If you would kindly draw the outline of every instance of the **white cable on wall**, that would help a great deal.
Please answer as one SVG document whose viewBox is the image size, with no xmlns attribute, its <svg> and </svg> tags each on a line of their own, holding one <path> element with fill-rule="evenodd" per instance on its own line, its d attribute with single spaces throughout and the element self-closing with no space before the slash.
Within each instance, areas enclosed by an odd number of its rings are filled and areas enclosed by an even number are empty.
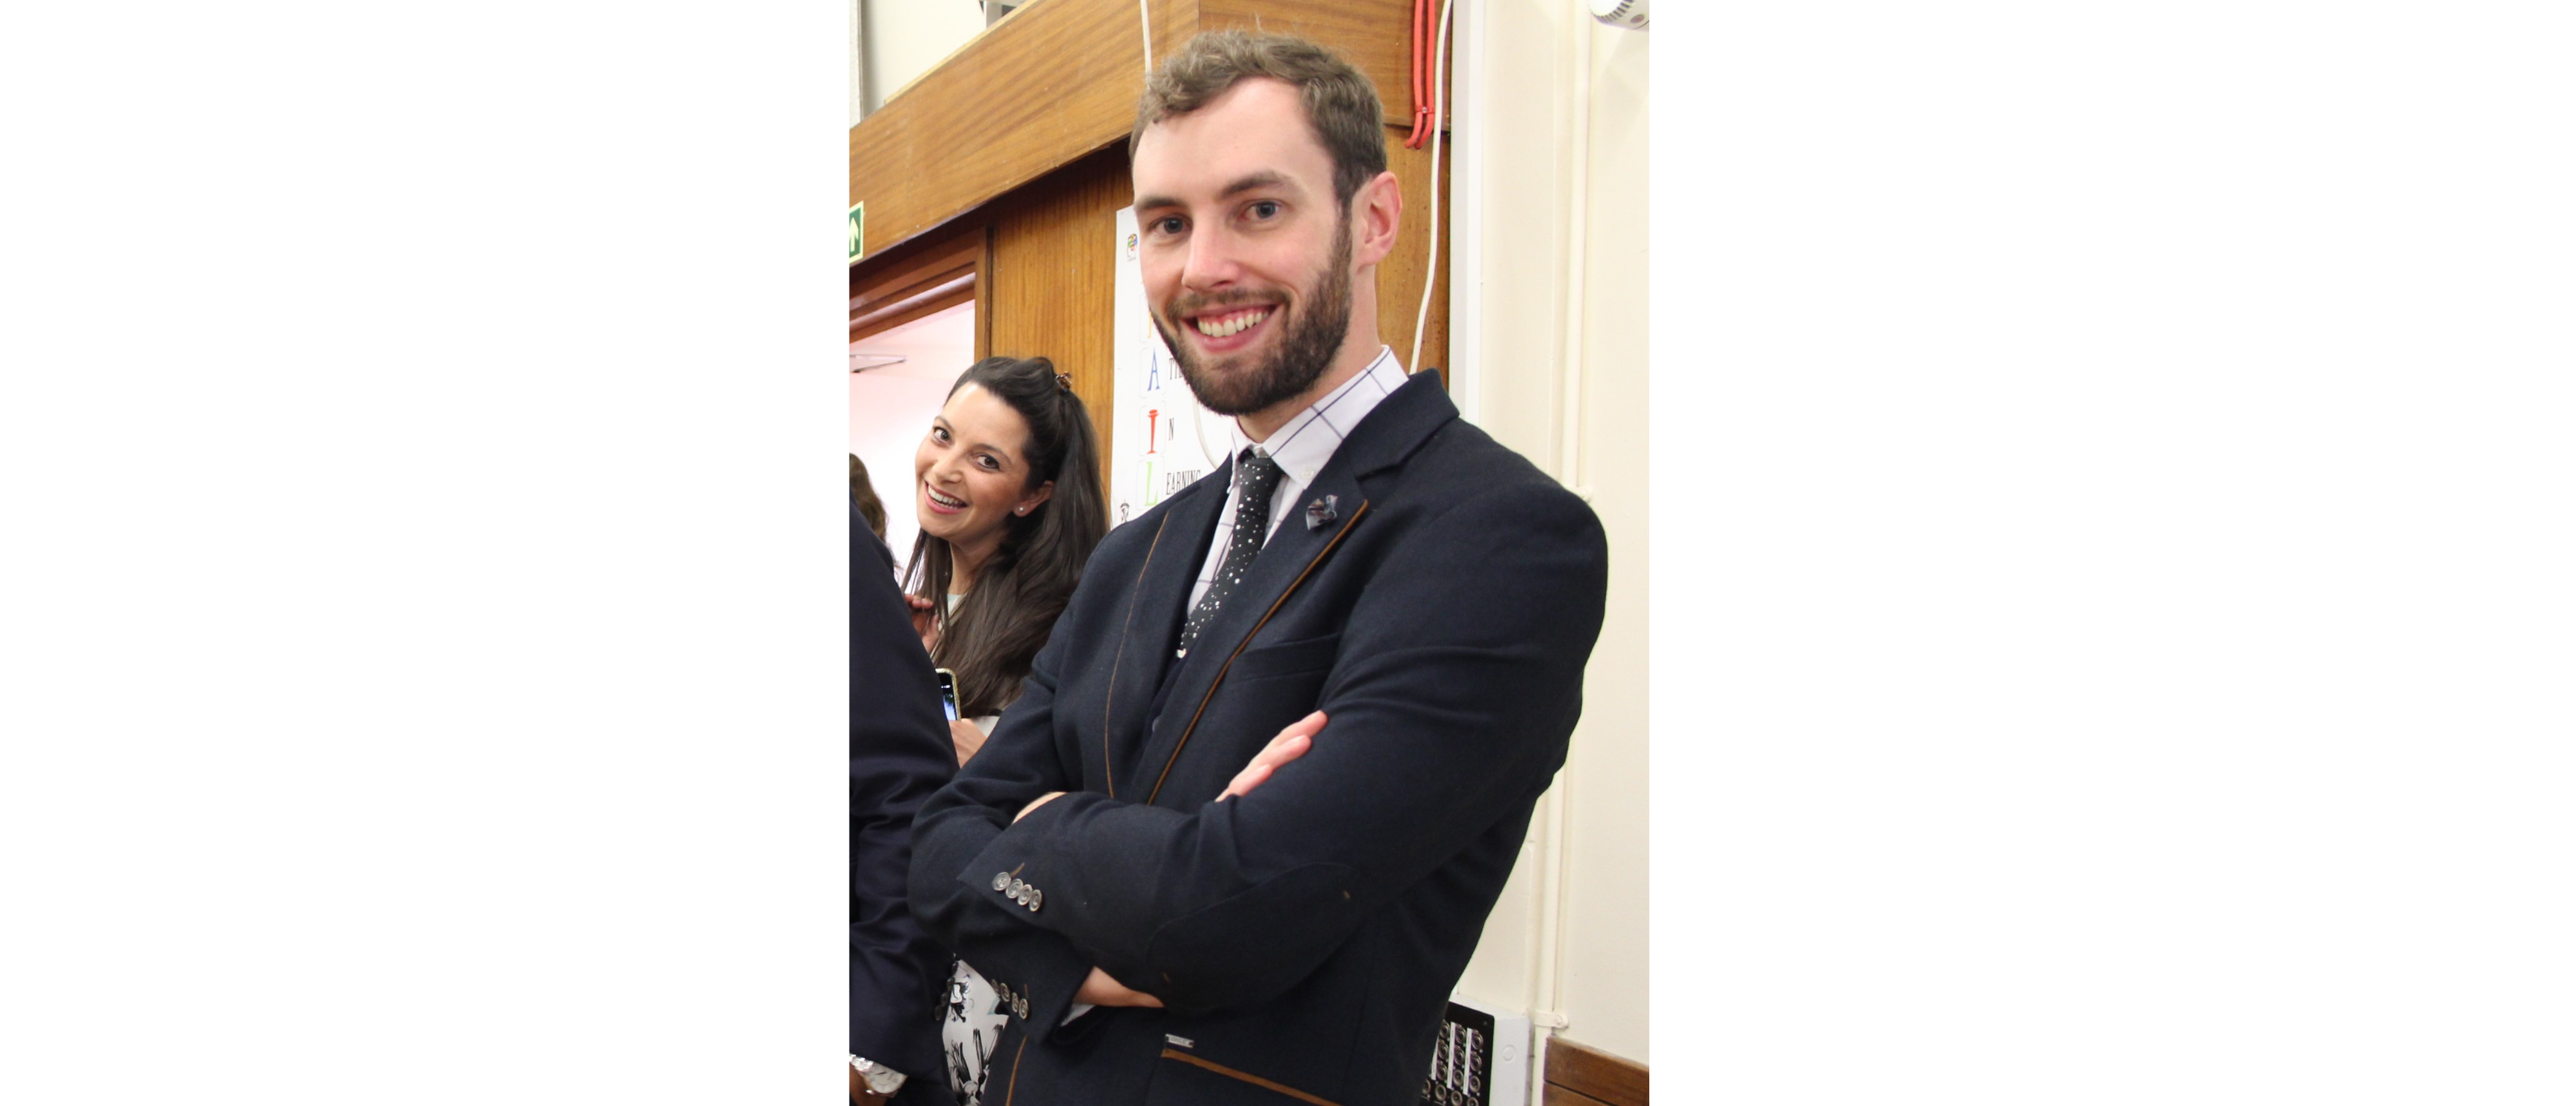
<svg viewBox="0 0 2576 1106">
<path fill-rule="evenodd" d="M 1437 282 L 1437 261 L 1440 247 L 1439 222 L 1441 187 L 1440 162 L 1446 77 L 1447 48 L 1453 0 L 1443 0 L 1436 38 L 1435 68 L 1432 80 L 1433 93 L 1429 199 L 1430 215 L 1424 286 L 1410 357 L 1405 363 L 1407 372 L 1420 371 L 1421 352 L 1433 290 Z"/>
<path fill-rule="evenodd" d="M 1567 204 L 1566 291 L 1563 336 L 1564 394 L 1561 402 L 1560 479 L 1572 490 L 1583 491 L 1581 447 L 1585 396 L 1589 178 L 1594 24 L 1591 20 L 1576 20 L 1574 35 L 1576 63 L 1572 76 Z"/>
<path fill-rule="evenodd" d="M 1447 74 L 1459 97 L 1449 108 L 1457 144 L 1449 149 L 1447 210 L 1452 222 L 1446 247 L 1449 258 L 1446 333 L 1446 378 L 1451 398 L 1464 420 L 1481 426 L 1486 413 L 1484 403 L 1483 295 L 1488 174 L 1492 136 L 1486 116 L 1493 97 L 1490 67 L 1490 0 L 1460 0 L 1453 29 L 1457 44 L 1456 67 Z"/>
<path fill-rule="evenodd" d="M 1577 18 L 1570 33 L 1573 64 L 1568 98 L 1565 316 L 1560 357 L 1563 368 L 1556 476 L 1569 488 L 1581 491 L 1581 431 L 1584 385 L 1584 312 L 1588 227 L 1589 117 L 1592 101 L 1593 21 Z M 1569 791 L 1578 766 L 1570 756 L 1543 799 L 1544 813 L 1538 910 L 1539 960 L 1533 967 L 1533 1024 L 1560 1030 L 1570 1024 L 1563 1003 L 1565 926 L 1567 907 L 1564 870 L 1570 834 Z M 1544 1049 L 1538 1049 L 1533 1079 L 1544 1079 Z"/>
<path fill-rule="evenodd" d="M 1152 37 L 1150 23 L 1150 0 L 1140 0 L 1140 21 L 1143 38 L 1143 54 L 1145 71 L 1149 77 L 1153 66 Z"/>
</svg>

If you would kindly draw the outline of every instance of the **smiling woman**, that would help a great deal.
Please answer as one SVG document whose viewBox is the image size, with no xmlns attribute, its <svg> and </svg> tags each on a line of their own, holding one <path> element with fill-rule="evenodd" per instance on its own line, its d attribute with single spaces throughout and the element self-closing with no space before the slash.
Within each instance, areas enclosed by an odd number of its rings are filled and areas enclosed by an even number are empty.
<svg viewBox="0 0 2576 1106">
<path fill-rule="evenodd" d="M 961 714 L 995 716 L 1016 697 L 1035 654 L 1070 595 L 1086 560 L 1106 530 L 1096 438 L 1085 406 L 1046 358 L 987 358 L 962 373 L 916 450 L 914 503 L 921 531 L 906 568 L 906 584 L 934 660 L 956 673 Z M 962 761 L 981 738 L 958 729 Z"/>
</svg>

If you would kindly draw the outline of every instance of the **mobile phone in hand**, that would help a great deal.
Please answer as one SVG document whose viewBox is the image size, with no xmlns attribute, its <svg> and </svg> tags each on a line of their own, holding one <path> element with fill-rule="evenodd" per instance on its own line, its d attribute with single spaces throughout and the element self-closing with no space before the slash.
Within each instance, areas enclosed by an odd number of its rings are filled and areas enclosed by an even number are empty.
<svg viewBox="0 0 2576 1106">
<path fill-rule="evenodd" d="M 961 717 L 956 689 L 956 679 L 954 671 L 940 667 L 936 671 L 945 717 L 950 721 L 957 721 Z"/>
</svg>

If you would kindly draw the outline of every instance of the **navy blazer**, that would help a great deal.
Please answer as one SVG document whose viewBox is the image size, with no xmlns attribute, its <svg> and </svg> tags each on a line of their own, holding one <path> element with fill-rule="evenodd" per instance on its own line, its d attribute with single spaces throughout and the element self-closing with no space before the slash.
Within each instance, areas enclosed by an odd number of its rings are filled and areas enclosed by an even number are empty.
<svg viewBox="0 0 2576 1106">
<path fill-rule="evenodd" d="M 1191 586 L 1226 496 L 1222 469 L 1106 537 L 1016 701 L 976 759 L 923 807 L 916 829 L 911 901 L 928 928 L 991 979 L 1011 1007 L 986 1106 L 1309 1104 L 1409 1106 L 1419 1099 L 1440 1017 L 1517 856 L 1535 803 L 1564 760 L 1606 595 L 1606 540 L 1581 499 L 1459 417 L 1434 376 L 1421 374 L 1389 396 L 1351 432 L 1303 496 L 1331 510 L 1296 505 L 1186 659 L 1172 660 Z M 1329 719 L 1310 751 L 1245 797 L 1214 803 L 1234 775 L 1281 729 L 1319 708 Z M 1166 1002 L 1166 1009 L 1103 1008 L 1062 1025 L 1076 988 L 1093 966 Z M 1014 824 L 1025 803 L 1058 789 L 1068 793 Z M 1169 663 L 1176 664 L 1160 718 L 1148 717 Z"/>
<path fill-rule="evenodd" d="M 911 825 L 918 806 L 955 772 L 955 756 L 931 665 L 892 574 L 891 553 L 852 505 L 850 658 L 851 860 L 850 1052 L 902 1072 L 909 1078 L 895 1101 L 903 1103 L 951 1103 L 937 1029 L 949 971 L 946 955 L 919 927 L 905 903 Z"/>
</svg>

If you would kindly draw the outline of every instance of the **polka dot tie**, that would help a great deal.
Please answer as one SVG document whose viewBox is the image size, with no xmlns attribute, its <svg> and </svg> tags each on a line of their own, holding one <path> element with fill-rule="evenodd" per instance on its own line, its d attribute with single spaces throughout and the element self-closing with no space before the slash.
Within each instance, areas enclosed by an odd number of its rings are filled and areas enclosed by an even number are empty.
<svg viewBox="0 0 2576 1106">
<path fill-rule="evenodd" d="M 1283 472 L 1273 460 L 1248 446 L 1243 453 L 1237 470 L 1243 483 L 1229 545 L 1214 581 L 1189 616 L 1181 638 L 1180 653 L 1185 655 L 1204 625 L 1213 620 L 1227 597 L 1246 577 L 1266 535 L 1271 497 Z"/>
</svg>

